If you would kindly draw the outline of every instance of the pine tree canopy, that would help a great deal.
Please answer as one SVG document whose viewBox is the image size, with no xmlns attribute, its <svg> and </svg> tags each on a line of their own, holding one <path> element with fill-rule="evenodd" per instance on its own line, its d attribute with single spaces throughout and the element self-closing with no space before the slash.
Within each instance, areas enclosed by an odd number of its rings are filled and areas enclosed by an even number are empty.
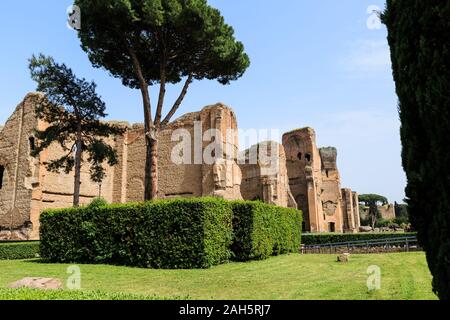
<svg viewBox="0 0 450 320">
<path fill-rule="evenodd" d="M 226 84 L 241 77 L 249 65 L 249 58 L 244 52 L 243 44 L 235 40 L 233 28 L 225 23 L 219 11 L 209 6 L 205 0 L 76 0 L 75 4 L 80 7 L 82 15 L 81 29 L 79 33 L 83 48 L 87 53 L 94 66 L 105 68 L 114 76 L 122 79 L 124 85 L 133 88 L 139 88 L 140 84 L 135 74 L 133 64 L 134 53 L 141 65 L 146 83 L 152 85 L 161 81 L 161 65 L 165 70 L 165 80 L 169 83 L 178 83 L 185 77 L 192 76 L 193 79 L 217 79 L 221 84 Z"/>
</svg>

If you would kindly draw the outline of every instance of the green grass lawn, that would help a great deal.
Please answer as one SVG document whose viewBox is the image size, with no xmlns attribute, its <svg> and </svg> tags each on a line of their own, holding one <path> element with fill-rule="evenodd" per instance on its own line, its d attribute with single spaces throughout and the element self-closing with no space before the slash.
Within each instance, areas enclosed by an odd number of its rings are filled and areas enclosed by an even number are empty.
<svg viewBox="0 0 450 320">
<path fill-rule="evenodd" d="M 206 270 L 157 270 L 98 265 L 79 265 L 82 273 L 82 287 L 85 297 L 97 299 L 94 291 L 101 290 L 103 298 L 108 299 L 108 293 L 117 298 L 129 299 L 133 297 L 128 295 L 167 297 L 188 297 L 192 299 L 254 299 L 258 300 L 269 299 L 331 300 L 348 299 L 352 300 L 371 299 L 393 299 L 397 300 L 416 299 L 437 299 L 431 288 L 431 276 L 423 253 L 397 253 L 374 255 L 353 255 L 348 264 L 336 263 L 336 255 L 291 255 L 276 257 L 263 261 L 244 263 L 232 263 L 219 266 Z M 69 275 L 66 272 L 68 265 L 56 264 L 45 264 L 35 260 L 20 260 L 18 261 L 0 261 L 0 288 L 5 288 L 11 283 L 26 277 L 52 277 L 61 279 L 64 283 Z M 367 292 L 367 268 L 372 265 L 380 266 L 382 273 L 380 291 Z M 0 290 L 0 297 L 11 298 L 11 291 Z M 71 299 L 67 296 L 59 299 Z M 24 292 L 29 295 L 29 291 Z"/>
</svg>

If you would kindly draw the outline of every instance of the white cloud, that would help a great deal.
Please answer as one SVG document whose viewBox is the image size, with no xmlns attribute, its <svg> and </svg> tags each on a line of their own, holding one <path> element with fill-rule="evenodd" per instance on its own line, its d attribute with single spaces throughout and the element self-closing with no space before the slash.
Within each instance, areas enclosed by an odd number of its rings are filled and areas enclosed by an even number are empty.
<svg viewBox="0 0 450 320">
<path fill-rule="evenodd" d="M 347 71 L 366 73 L 373 73 L 384 72 L 390 69 L 391 66 L 390 51 L 387 40 L 363 40 L 365 41 L 360 41 L 350 49 L 346 57 L 342 59 L 341 63 Z"/>
</svg>

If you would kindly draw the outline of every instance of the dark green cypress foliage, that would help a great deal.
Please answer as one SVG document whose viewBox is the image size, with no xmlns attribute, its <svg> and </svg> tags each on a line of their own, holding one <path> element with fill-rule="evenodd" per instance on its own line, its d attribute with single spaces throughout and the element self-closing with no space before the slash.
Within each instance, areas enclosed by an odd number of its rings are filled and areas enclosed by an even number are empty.
<svg viewBox="0 0 450 320">
<path fill-rule="evenodd" d="M 382 17 L 388 29 L 388 39 L 391 51 L 394 78 L 399 99 L 399 108 L 401 123 L 401 136 L 403 147 L 403 165 L 407 175 L 408 183 L 406 192 L 411 221 L 414 227 L 418 232 L 419 240 L 426 251 L 428 263 L 433 277 L 433 286 L 435 291 L 442 300 L 450 300 L 450 167 L 450 88 L 449 84 L 450 0 L 388 0 L 386 10 Z"/>
</svg>

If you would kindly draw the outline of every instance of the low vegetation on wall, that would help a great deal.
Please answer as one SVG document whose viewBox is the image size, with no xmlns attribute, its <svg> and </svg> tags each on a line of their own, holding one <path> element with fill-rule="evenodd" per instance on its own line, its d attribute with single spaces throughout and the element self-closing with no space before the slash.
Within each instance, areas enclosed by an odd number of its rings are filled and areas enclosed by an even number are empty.
<svg viewBox="0 0 450 320">
<path fill-rule="evenodd" d="M 416 233 L 355 233 L 341 234 L 328 233 L 324 234 L 303 234 L 302 239 L 302 243 L 305 245 L 316 245 L 332 243 L 337 243 L 358 241 L 365 240 L 374 240 L 392 238 L 396 238 L 408 236 L 416 236 Z"/>
<path fill-rule="evenodd" d="M 65 263 L 101 263 L 165 269 L 177 269 L 206 268 L 226 262 L 236 258 L 240 260 L 262 259 L 272 255 L 300 251 L 301 215 L 299 211 L 271 206 L 257 202 L 233 202 L 212 198 L 201 199 L 182 199 L 120 205 L 107 205 L 100 203 L 81 208 L 54 210 L 47 210 L 41 216 L 41 257 L 52 262 Z"/>
<path fill-rule="evenodd" d="M 39 256 L 39 242 L 0 242 L 0 260 L 9 260 L 30 259 L 35 258 Z"/>
</svg>

